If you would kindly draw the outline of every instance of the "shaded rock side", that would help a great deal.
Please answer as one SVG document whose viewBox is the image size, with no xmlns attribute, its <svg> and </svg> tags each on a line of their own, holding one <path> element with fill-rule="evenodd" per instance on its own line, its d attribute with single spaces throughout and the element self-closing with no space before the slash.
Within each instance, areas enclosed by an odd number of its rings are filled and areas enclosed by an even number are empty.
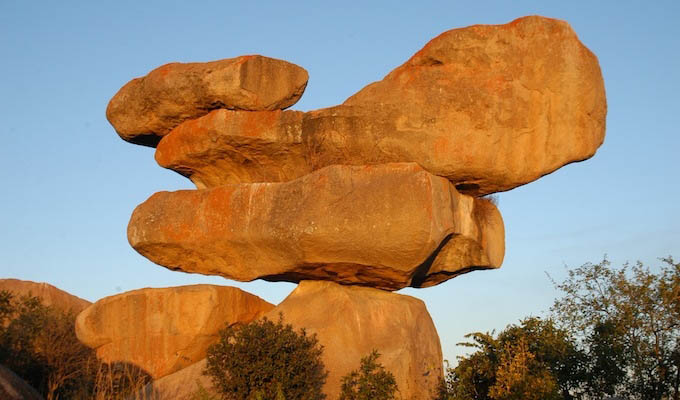
<svg viewBox="0 0 680 400">
<path fill-rule="evenodd" d="M 431 399 L 442 375 L 442 353 L 437 332 L 423 302 L 413 297 L 386 292 L 378 289 L 341 285 L 331 282 L 303 281 L 284 301 L 266 315 L 269 319 L 278 320 L 279 313 L 283 314 L 284 322 L 292 324 L 296 329 L 305 328 L 309 334 L 315 334 L 324 347 L 322 358 L 329 375 L 324 390 L 330 400 L 338 398 L 341 386 L 341 378 L 360 366 L 360 359 L 376 349 L 381 355 L 378 361 L 395 376 L 401 398 L 414 400 Z"/>
<path fill-rule="evenodd" d="M 604 140 L 607 107 L 603 79 L 597 59 L 580 41 L 566 22 L 535 16 L 522 18 L 505 25 L 480 25 L 448 31 L 435 38 L 409 60 L 378 82 L 369 85 L 338 106 L 305 113 L 299 127 L 266 113 L 246 117 L 227 113 L 197 121 L 170 134 L 158 150 L 157 159 L 161 165 L 192 177 L 198 187 L 212 187 L 228 183 L 290 180 L 325 166 L 336 164 L 360 165 L 399 162 L 416 162 L 431 173 L 449 179 L 461 192 L 477 196 L 511 189 L 530 182 L 567 164 L 591 157 Z"/>
<path fill-rule="evenodd" d="M 336 163 L 357 165 L 374 163 L 415 161 L 433 174 L 449 178 L 463 193 L 479 195 L 508 190 L 539 178 L 569 163 L 590 158 L 603 141 L 605 132 L 606 102 L 603 79 L 597 58 L 581 43 L 569 25 L 563 21 L 534 16 L 521 18 L 504 25 L 478 25 L 446 32 L 431 41 L 404 64 L 390 73 L 381 81 L 369 85 L 345 101 L 344 105 L 306 113 L 303 125 L 303 137 L 310 147 L 313 169 Z"/>
<path fill-rule="evenodd" d="M 109 121 L 124 140 L 143 145 L 155 146 L 159 139 L 183 121 L 196 118 L 206 114 L 212 110 L 221 108 L 253 111 L 285 109 L 297 102 L 303 93 L 308 80 L 308 72 L 302 68 L 289 62 L 256 55 L 202 63 L 172 63 L 161 66 L 143 77 L 134 79 L 121 88 L 111 100 L 107 108 L 106 114 Z"/>
<path fill-rule="evenodd" d="M 133 248 L 152 261 L 169 269 L 212 275 L 243 281 L 262 279 L 273 281 L 328 280 L 348 284 L 358 284 L 393 290 L 412 285 L 421 286 L 428 282 L 428 270 L 444 239 L 452 235 L 461 235 L 477 242 L 477 254 L 471 261 L 483 260 L 485 268 L 500 266 L 504 253 L 502 220 L 496 208 L 477 213 L 481 200 L 459 194 L 447 180 L 430 174 L 414 163 L 367 166 L 330 166 L 290 182 L 227 185 L 205 190 L 156 193 L 135 209 L 128 227 L 128 239 Z M 444 280 L 444 274 L 439 274 L 435 283 Z"/>
<path fill-rule="evenodd" d="M 79 340 L 96 351 L 98 358 L 105 362 L 124 362 L 133 364 L 141 368 L 155 379 L 174 373 L 204 358 L 208 347 L 218 340 L 218 331 L 228 325 L 253 321 L 274 307 L 258 297 L 233 287 L 209 285 L 193 285 L 167 288 L 145 288 L 101 299 L 78 315 L 76 322 L 76 333 Z"/>
<path fill-rule="evenodd" d="M 36 390 L 20 377 L 4 366 L 0 364 L 0 399 L 7 400 L 42 400 L 43 398 Z"/>
<path fill-rule="evenodd" d="M 191 179 L 199 189 L 244 182 L 273 182 L 290 181 L 311 172 L 302 144 L 302 111 L 262 111 L 258 112 L 223 110 L 213 111 L 200 118 L 184 122 L 174 129 L 159 142 L 156 150 L 155 157 L 159 165 L 173 170 Z"/>
<path fill-rule="evenodd" d="M 201 394 L 210 396 L 214 396 L 215 400 L 219 398 L 218 393 L 213 386 L 210 377 L 202 374 L 206 366 L 206 358 L 198 362 L 170 375 L 165 376 L 150 383 L 140 392 L 136 398 L 148 400 L 202 400 Z"/>
<path fill-rule="evenodd" d="M 21 296 L 33 296 L 41 299 L 42 304 L 56 308 L 66 312 L 72 311 L 73 313 L 77 314 L 92 304 L 88 301 L 80 298 L 47 283 L 20 280 L 16 279 L 0 279 L 0 291 L 5 290 L 12 292 L 16 295 Z"/>
</svg>

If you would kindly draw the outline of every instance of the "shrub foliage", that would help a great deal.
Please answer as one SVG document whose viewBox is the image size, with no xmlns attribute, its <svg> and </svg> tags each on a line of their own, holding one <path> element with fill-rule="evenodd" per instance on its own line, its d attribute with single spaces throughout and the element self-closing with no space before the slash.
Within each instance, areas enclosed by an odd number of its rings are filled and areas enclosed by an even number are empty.
<svg viewBox="0 0 680 400">
<path fill-rule="evenodd" d="M 326 398 L 321 390 L 328 374 L 321 360 L 322 348 L 315 335 L 308 335 L 304 329 L 297 333 L 290 324 L 284 324 L 282 315 L 276 323 L 265 318 L 242 326 L 229 326 L 219 332 L 220 340 L 208 349 L 205 374 L 210 376 L 214 386 L 225 399 L 244 400 L 294 400 L 298 399 L 315 400 Z"/>
<path fill-rule="evenodd" d="M 0 291 L 0 363 L 18 375 L 48 400 L 65 399 L 78 399 L 112 400 L 132 398 L 139 390 L 151 380 L 148 374 L 133 366 L 122 363 L 111 365 L 99 362 L 96 358 L 93 350 L 80 343 L 75 334 L 75 314 L 44 305 L 38 297 L 30 296 L 18 296 L 8 291 Z"/>
<path fill-rule="evenodd" d="M 359 370 L 354 370 L 342 378 L 342 383 L 340 400 L 393 400 L 398 390 L 394 375 L 377 362 L 380 355 L 377 350 L 373 350 L 369 355 L 361 359 Z"/>
</svg>

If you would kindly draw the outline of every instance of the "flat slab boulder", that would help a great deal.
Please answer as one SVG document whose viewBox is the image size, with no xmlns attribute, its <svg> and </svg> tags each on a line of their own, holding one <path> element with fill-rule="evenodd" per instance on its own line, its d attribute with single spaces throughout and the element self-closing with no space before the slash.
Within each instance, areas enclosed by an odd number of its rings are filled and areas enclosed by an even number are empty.
<svg viewBox="0 0 680 400">
<path fill-rule="evenodd" d="M 124 140 L 143 145 L 155 146 L 160 138 L 182 122 L 202 116 L 215 109 L 228 109 L 256 111 L 285 109 L 296 103 L 303 93 L 308 80 L 308 71 L 291 63 L 258 55 L 254 55 L 201 63 L 172 63 L 161 66 L 143 77 L 134 79 L 121 88 L 111 100 L 107 108 L 106 114 L 109 121 Z"/>
<path fill-rule="evenodd" d="M 307 279 L 330 280 L 347 284 L 359 284 L 391 290 L 424 284 L 434 255 L 448 236 L 461 235 L 476 242 L 486 264 L 474 266 L 491 268 L 500 266 L 504 254 L 502 220 L 496 208 L 486 206 L 487 201 L 459 194 L 448 180 L 432 175 L 413 163 L 366 166 L 329 166 L 290 182 L 225 185 L 211 189 L 156 193 L 135 209 L 128 227 L 128 239 L 133 248 L 152 261 L 173 270 L 221 276 L 240 281 L 259 279 L 296 282 Z"/>
<path fill-rule="evenodd" d="M 256 296 L 233 287 L 209 285 L 192 285 L 179 287 L 140 289 L 101 299 L 79 314 L 76 321 L 76 333 L 79 340 L 96 351 L 98 358 L 105 362 L 124 362 L 133 364 L 141 368 L 155 379 L 174 373 L 205 358 L 206 349 L 218 340 L 218 331 L 228 324 L 246 323 L 256 319 L 274 307 L 270 304 Z"/>
<path fill-rule="evenodd" d="M 430 399 L 443 375 L 442 370 L 443 363 L 440 342 L 434 325 L 424 303 L 419 299 L 376 289 L 353 286 L 344 286 L 331 282 L 303 281 L 284 301 L 266 315 L 269 319 L 278 320 L 279 313 L 283 313 L 284 323 L 291 323 L 296 329 L 305 328 L 309 334 L 316 334 L 320 344 L 324 346 L 322 358 L 329 375 L 324 390 L 328 399 L 338 399 L 341 387 L 341 378 L 359 367 L 361 358 L 367 356 L 375 348 L 381 355 L 378 360 L 386 369 L 394 374 L 398 386 L 400 398 L 413 400 Z"/>
</svg>

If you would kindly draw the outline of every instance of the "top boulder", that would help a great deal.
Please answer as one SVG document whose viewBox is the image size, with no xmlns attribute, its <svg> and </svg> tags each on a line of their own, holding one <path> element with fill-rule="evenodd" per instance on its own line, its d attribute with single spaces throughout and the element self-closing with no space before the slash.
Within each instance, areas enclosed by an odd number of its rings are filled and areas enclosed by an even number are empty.
<svg viewBox="0 0 680 400">
<path fill-rule="evenodd" d="M 580 42 L 567 22 L 536 16 L 528 16 L 503 25 L 479 25 L 448 31 L 435 38 L 406 62 L 387 75 L 383 80 L 370 84 L 338 106 L 306 113 L 303 125 L 302 139 L 310 144 L 310 159 L 315 161 L 312 170 L 339 163 L 354 165 L 394 162 L 416 162 L 432 174 L 448 178 L 463 193 L 476 196 L 508 190 L 535 180 L 567 164 L 591 158 L 604 139 L 607 107 L 603 80 L 597 57 Z"/>
<path fill-rule="evenodd" d="M 134 79 L 121 88 L 109 103 L 106 113 L 109 121 L 123 139 L 130 142 L 154 147 L 162 137 L 183 121 L 200 117 L 216 109 L 246 110 L 250 111 L 286 109 L 296 103 L 302 95 L 308 80 L 308 72 L 293 63 L 256 55 L 202 63 L 170 63 L 151 71 L 147 76 Z"/>
</svg>

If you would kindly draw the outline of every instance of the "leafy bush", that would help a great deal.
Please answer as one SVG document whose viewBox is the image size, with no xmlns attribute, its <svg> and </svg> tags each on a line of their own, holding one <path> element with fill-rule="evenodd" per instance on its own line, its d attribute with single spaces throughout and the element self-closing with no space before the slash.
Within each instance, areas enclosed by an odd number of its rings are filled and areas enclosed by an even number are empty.
<svg viewBox="0 0 680 400">
<path fill-rule="evenodd" d="M 74 325 L 75 315 L 42 304 L 39 298 L 30 296 L 17 297 L 9 291 L 1 291 L 0 296 L 0 362 L 21 377 L 48 399 L 63 398 L 79 398 L 88 394 L 95 361 L 94 352 L 79 342 L 75 335 Z"/>
<path fill-rule="evenodd" d="M 459 358 L 456 368 L 447 368 L 447 375 L 440 388 L 438 400 L 504 400 L 523 399 L 558 400 L 620 398 L 643 400 L 680 399 L 680 282 L 680 264 L 669 257 L 663 259 L 660 267 L 651 269 L 640 263 L 613 268 L 606 258 L 599 264 L 588 263 L 568 271 L 567 279 L 554 285 L 562 292 L 562 297 L 554 300 L 552 319 L 526 318 L 517 325 L 511 325 L 497 335 L 477 332 L 466 335 L 474 342 L 462 344 L 475 349 L 475 353 Z"/>
<path fill-rule="evenodd" d="M 96 358 L 93 350 L 80 343 L 75 334 L 75 315 L 71 312 L 65 312 L 55 308 L 43 305 L 40 298 L 31 296 L 18 296 L 8 291 L 0 291 L 0 362 L 23 379 L 48 400 L 61 398 L 72 399 L 102 399 L 110 400 L 128 398 L 151 380 L 148 374 L 131 366 L 120 363 L 112 365 L 100 363 Z"/>
<path fill-rule="evenodd" d="M 361 359 L 359 370 L 353 370 L 349 374 L 342 378 L 342 383 L 340 400 L 390 400 L 395 399 L 395 395 L 398 390 L 394 375 L 377 362 L 380 355 L 377 350 L 373 350 L 369 355 Z"/>
<path fill-rule="evenodd" d="M 246 400 L 294 400 L 299 399 L 312 400 L 325 399 L 321 389 L 327 377 L 327 373 L 321 360 L 322 348 L 315 335 L 309 336 L 303 328 L 298 334 L 290 324 L 284 325 L 282 315 L 277 323 L 265 318 L 242 326 L 229 326 L 219 332 L 220 341 L 207 350 L 207 366 L 204 373 L 211 377 L 214 387 L 225 399 Z"/>
</svg>

